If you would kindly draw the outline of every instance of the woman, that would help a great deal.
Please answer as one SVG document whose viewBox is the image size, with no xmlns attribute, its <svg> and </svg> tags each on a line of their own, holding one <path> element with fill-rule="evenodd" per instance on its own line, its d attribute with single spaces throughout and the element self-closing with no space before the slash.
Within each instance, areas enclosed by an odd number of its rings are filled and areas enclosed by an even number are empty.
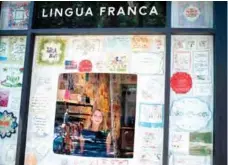
<svg viewBox="0 0 228 165">
<path fill-rule="evenodd" d="M 106 157 L 110 154 L 111 142 L 111 136 L 107 129 L 107 125 L 105 121 L 104 116 L 101 110 L 97 109 L 93 112 L 93 113 L 90 120 L 88 122 L 85 126 L 84 130 L 82 130 L 80 138 L 80 152 L 83 156 L 100 157 Z"/>
</svg>

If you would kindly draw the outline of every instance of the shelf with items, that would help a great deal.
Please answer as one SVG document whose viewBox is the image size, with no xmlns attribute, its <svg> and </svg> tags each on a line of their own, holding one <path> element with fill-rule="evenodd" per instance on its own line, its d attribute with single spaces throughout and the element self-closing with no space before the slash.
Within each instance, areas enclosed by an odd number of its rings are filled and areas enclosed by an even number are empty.
<svg viewBox="0 0 228 165">
<path fill-rule="evenodd" d="M 94 105 L 88 104 L 80 103 L 69 101 L 57 101 L 56 103 L 57 109 L 56 116 L 60 117 L 61 116 L 65 113 L 67 107 L 69 110 L 69 116 L 73 117 L 73 118 L 77 117 L 75 118 L 81 118 L 85 119 L 92 114 L 93 106 Z"/>
<path fill-rule="evenodd" d="M 71 100 L 57 100 L 57 102 L 55 103 L 60 104 L 66 105 L 65 104 L 69 106 L 69 105 L 74 106 L 80 106 L 89 107 L 93 108 L 93 105 L 86 103 L 82 103 Z"/>
</svg>

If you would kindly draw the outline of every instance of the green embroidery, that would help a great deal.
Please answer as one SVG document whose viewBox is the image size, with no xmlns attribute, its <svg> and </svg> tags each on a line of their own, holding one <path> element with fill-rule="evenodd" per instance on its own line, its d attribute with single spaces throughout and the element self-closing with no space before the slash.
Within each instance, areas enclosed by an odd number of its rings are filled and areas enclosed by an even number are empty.
<svg viewBox="0 0 228 165">
<path fill-rule="evenodd" d="M 42 65 L 62 65 L 64 64 L 65 52 L 66 45 L 66 41 L 62 39 L 58 39 L 42 38 L 39 43 L 38 48 L 37 60 L 37 64 Z M 58 47 L 59 44 L 59 49 Z"/>
</svg>

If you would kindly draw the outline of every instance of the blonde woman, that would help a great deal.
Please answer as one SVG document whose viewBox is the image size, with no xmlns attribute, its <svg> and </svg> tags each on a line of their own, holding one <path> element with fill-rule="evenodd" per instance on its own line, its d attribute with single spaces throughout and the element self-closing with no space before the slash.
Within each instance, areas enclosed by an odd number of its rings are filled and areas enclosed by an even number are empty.
<svg viewBox="0 0 228 165">
<path fill-rule="evenodd" d="M 102 111 L 98 109 L 94 110 L 91 117 L 88 121 L 85 126 L 81 133 L 80 138 L 80 152 L 83 156 L 100 157 L 106 157 L 110 155 L 111 143 L 111 137 L 110 133 L 107 128 L 107 123 L 106 123 L 104 115 Z"/>
</svg>

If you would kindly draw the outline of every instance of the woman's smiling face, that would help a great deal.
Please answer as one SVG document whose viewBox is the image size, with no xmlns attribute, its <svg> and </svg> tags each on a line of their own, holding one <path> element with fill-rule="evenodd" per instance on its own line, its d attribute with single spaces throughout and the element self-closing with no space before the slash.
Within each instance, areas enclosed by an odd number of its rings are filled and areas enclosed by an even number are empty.
<svg viewBox="0 0 228 165">
<path fill-rule="evenodd" d="M 93 114 L 91 118 L 92 124 L 99 125 L 102 123 L 103 119 L 103 117 L 102 112 L 101 112 L 97 110 L 93 113 Z"/>
</svg>

